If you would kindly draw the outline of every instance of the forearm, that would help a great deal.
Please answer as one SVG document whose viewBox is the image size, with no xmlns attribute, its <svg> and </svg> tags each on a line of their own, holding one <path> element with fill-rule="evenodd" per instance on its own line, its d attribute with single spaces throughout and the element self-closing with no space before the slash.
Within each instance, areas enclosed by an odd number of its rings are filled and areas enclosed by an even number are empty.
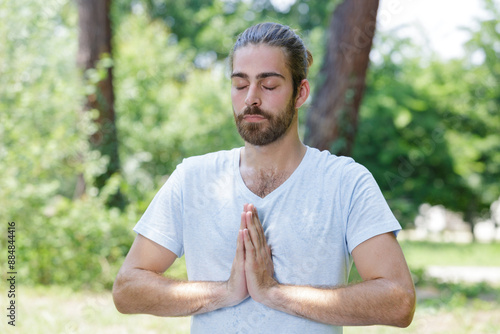
<svg viewBox="0 0 500 334">
<path fill-rule="evenodd" d="M 119 274 L 113 288 L 113 296 L 117 309 L 122 313 L 132 314 L 139 313 L 144 313 L 159 316 L 187 316 L 212 311 L 222 307 L 230 306 L 231 302 L 228 300 L 226 292 L 226 282 L 199 282 L 179 281 L 171 279 L 150 271 L 139 269 L 131 269 Z"/>
<path fill-rule="evenodd" d="M 409 325 L 413 316 L 414 308 L 414 292 L 412 288 L 405 288 L 386 279 L 375 279 L 352 285 L 333 288 L 319 288 L 304 286 L 282 285 L 278 284 L 271 289 L 267 298 L 261 302 L 272 308 L 294 315 L 310 319 L 319 322 L 342 326 L 369 325 L 379 324 L 405 327 Z"/>
</svg>

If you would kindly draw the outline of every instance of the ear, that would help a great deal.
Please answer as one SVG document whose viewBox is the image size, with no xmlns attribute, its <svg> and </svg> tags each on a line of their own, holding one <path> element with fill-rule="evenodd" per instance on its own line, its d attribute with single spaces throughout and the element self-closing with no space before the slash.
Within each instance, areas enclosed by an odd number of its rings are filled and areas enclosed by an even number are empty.
<svg viewBox="0 0 500 334">
<path fill-rule="evenodd" d="M 306 101 L 309 96 L 310 92 L 310 87 L 309 83 L 307 79 L 303 79 L 301 82 L 297 92 L 297 95 L 295 103 L 295 108 L 300 108 Z"/>
</svg>

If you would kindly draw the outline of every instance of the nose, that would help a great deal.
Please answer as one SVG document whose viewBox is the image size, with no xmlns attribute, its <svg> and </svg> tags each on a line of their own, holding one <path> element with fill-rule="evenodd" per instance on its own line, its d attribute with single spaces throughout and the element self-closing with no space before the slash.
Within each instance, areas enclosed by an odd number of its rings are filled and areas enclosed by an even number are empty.
<svg viewBox="0 0 500 334">
<path fill-rule="evenodd" d="M 259 88 L 255 85 L 250 85 L 249 87 L 245 101 L 245 104 L 248 106 L 260 106 L 261 102 L 260 95 L 258 89 Z"/>
</svg>

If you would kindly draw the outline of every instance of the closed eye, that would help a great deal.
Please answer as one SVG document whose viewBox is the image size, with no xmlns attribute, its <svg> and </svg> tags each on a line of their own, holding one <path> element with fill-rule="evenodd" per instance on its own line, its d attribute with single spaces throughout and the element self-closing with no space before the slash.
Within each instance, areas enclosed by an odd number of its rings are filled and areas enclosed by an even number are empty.
<svg viewBox="0 0 500 334">
<path fill-rule="evenodd" d="M 277 87 L 275 86 L 271 87 L 265 86 L 262 87 L 265 89 L 271 91 L 275 89 Z"/>
</svg>

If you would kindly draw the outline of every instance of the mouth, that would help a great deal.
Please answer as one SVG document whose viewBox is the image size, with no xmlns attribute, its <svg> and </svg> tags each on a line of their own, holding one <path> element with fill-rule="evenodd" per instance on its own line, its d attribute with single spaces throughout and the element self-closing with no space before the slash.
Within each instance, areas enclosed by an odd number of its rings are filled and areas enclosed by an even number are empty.
<svg viewBox="0 0 500 334">
<path fill-rule="evenodd" d="M 251 115 L 244 115 L 243 118 L 246 122 L 250 122 L 251 123 L 256 122 L 260 122 L 266 120 L 266 117 L 265 117 L 261 115 L 253 114 L 249 114 Z"/>
</svg>

